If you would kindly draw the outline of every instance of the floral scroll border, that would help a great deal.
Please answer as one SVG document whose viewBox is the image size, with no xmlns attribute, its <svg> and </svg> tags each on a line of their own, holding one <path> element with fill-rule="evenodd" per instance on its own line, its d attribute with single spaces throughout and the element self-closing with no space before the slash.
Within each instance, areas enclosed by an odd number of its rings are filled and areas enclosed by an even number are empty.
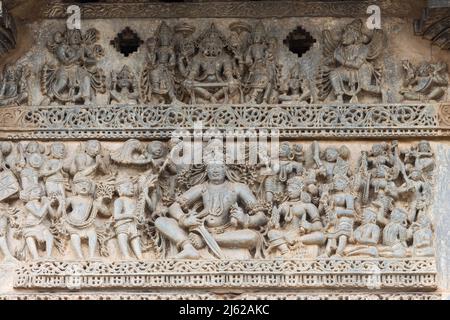
<svg viewBox="0 0 450 320">
<path fill-rule="evenodd" d="M 280 137 L 289 138 L 316 137 L 377 137 L 407 137 L 450 136 L 450 106 L 430 104 L 383 104 L 365 105 L 254 105 L 161 105 L 157 106 L 145 105 L 132 106 L 128 105 L 94 106 L 11 107 L 0 109 L 0 137 L 7 139 L 24 139 L 57 138 L 64 139 L 81 138 L 123 139 L 132 138 L 168 138 L 175 129 L 192 130 L 195 122 L 202 121 L 203 128 L 234 129 L 270 129 L 279 131 Z"/>
</svg>

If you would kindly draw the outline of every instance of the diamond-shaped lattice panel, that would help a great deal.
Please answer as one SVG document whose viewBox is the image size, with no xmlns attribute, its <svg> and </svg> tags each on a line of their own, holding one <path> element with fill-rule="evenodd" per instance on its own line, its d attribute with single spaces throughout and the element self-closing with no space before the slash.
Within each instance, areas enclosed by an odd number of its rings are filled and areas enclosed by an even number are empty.
<svg viewBox="0 0 450 320">
<path fill-rule="evenodd" d="M 137 51 L 139 47 L 143 42 L 139 37 L 133 30 L 127 27 L 123 30 L 110 42 L 112 46 L 114 46 L 118 52 L 122 53 L 126 58 L 131 54 Z"/>
<path fill-rule="evenodd" d="M 291 31 L 283 42 L 289 49 L 292 52 L 296 54 L 300 57 L 305 53 L 313 46 L 316 41 L 310 34 L 310 33 L 305 30 L 299 25 L 295 30 Z"/>
</svg>

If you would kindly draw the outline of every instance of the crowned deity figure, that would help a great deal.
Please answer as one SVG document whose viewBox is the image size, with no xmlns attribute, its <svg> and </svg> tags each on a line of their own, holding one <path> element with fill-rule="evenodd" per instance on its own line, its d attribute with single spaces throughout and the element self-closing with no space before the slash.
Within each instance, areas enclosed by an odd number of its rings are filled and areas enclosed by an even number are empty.
<svg viewBox="0 0 450 320">
<path fill-rule="evenodd" d="M 266 200 L 270 203 L 272 203 L 277 195 L 282 194 L 285 190 L 285 185 L 288 179 L 295 175 L 301 175 L 304 169 L 302 163 L 295 160 L 294 147 L 289 144 L 289 143 L 285 142 L 280 145 L 279 152 L 279 156 L 277 160 L 269 160 L 267 163 L 267 171 L 265 172 L 266 176 L 264 182 L 264 188 Z M 302 148 L 301 144 L 296 146 L 296 147 Z"/>
<path fill-rule="evenodd" d="M 319 99 L 324 100 L 332 90 L 336 97 L 338 103 L 344 103 L 344 96 L 350 97 L 350 102 L 358 102 L 358 95 L 362 92 L 367 92 L 376 95 L 382 95 L 383 100 L 385 100 L 385 95 L 381 85 L 381 71 L 376 68 L 373 62 L 380 56 L 383 50 L 384 36 L 382 30 L 374 30 L 372 36 L 365 35 L 362 30 L 363 24 L 362 20 L 357 19 L 344 27 L 342 35 L 338 43 L 334 40 L 329 30 L 324 31 L 323 35 L 323 39 L 325 60 L 324 67 L 320 70 L 318 79 Z"/>
<path fill-rule="evenodd" d="M 252 42 L 245 55 L 245 63 L 248 68 L 248 75 L 246 83 L 246 101 L 250 103 L 271 103 L 277 86 L 277 69 L 274 54 L 266 40 L 266 31 L 262 22 L 259 22 L 254 29 L 252 36 Z"/>
<path fill-rule="evenodd" d="M 254 253 L 256 258 L 261 257 L 262 253 L 263 238 L 257 229 L 267 223 L 267 219 L 251 190 L 244 184 L 230 181 L 227 175 L 227 169 L 225 163 L 211 161 L 206 167 L 208 181 L 194 186 L 181 195 L 169 208 L 168 217 L 160 217 L 156 219 L 155 226 L 163 236 L 176 246 L 179 252 L 175 257 L 181 259 L 197 259 L 201 257 L 199 250 L 207 247 L 216 258 L 225 258 L 223 249 L 233 250 L 238 249 L 245 249 Z M 245 213 L 241 206 L 245 206 L 249 213 Z M 199 212 L 195 208 L 203 208 Z"/>
<path fill-rule="evenodd" d="M 41 74 L 41 88 L 45 97 L 40 105 L 48 105 L 51 103 L 74 104 L 91 104 L 95 102 L 96 93 L 105 93 L 106 89 L 105 82 L 105 76 L 103 70 L 95 66 L 98 60 L 104 55 L 103 48 L 99 45 L 95 44 L 98 40 L 98 31 L 94 29 L 90 29 L 83 35 L 80 30 L 76 29 L 72 30 L 67 29 L 64 33 L 56 32 L 51 40 L 48 44 L 48 49 L 54 54 L 58 61 L 58 66 L 45 64 Z"/>
<path fill-rule="evenodd" d="M 178 102 L 176 95 L 175 81 L 174 74 L 177 61 L 173 43 L 173 33 L 170 27 L 163 21 L 157 31 L 155 37 L 148 39 L 146 43 L 148 52 L 147 59 L 147 64 L 144 68 L 141 77 L 141 97 L 144 102 L 148 102 L 156 104 L 165 104 Z"/>
<path fill-rule="evenodd" d="M 242 100 L 242 95 L 239 82 L 235 79 L 232 59 L 226 51 L 229 45 L 226 39 L 217 29 L 213 23 L 198 39 L 198 52 L 194 57 L 190 66 L 186 79 L 183 83 L 185 90 L 190 93 L 191 99 L 191 103 L 201 102 L 206 103 L 229 103 L 233 102 L 238 103 Z"/>
</svg>

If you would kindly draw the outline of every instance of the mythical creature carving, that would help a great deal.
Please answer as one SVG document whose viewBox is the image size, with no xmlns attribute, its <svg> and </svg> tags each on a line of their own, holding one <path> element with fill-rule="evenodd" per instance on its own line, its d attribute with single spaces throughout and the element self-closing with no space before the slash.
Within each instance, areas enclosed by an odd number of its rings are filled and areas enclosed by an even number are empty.
<svg viewBox="0 0 450 320">
<path fill-rule="evenodd" d="M 323 31 L 323 52 L 324 58 L 317 79 L 317 86 L 319 90 L 319 100 L 325 100 L 332 91 L 337 102 L 342 103 L 347 101 L 354 102 L 358 102 L 358 97 L 361 93 L 366 92 L 379 96 L 381 95 L 383 101 L 386 101 L 386 93 L 382 84 L 382 69 L 376 65 L 377 59 L 382 55 L 384 46 L 385 37 L 383 31 L 377 29 L 373 31 L 370 36 L 362 32 L 363 24 L 362 20 L 357 19 L 344 27 L 341 36 L 337 41 L 329 30 Z"/>
<path fill-rule="evenodd" d="M 99 32 L 94 29 L 89 29 L 83 34 L 80 30 L 76 29 L 71 30 L 67 29 L 63 32 L 58 31 L 54 33 L 52 38 L 47 45 L 48 50 L 54 55 L 57 60 L 57 64 L 45 64 L 42 70 L 41 77 L 41 89 L 45 97 L 40 105 L 49 105 L 50 103 L 67 104 L 84 104 L 86 105 L 95 103 L 96 93 L 106 93 L 105 77 L 104 71 L 96 66 L 99 59 L 103 57 L 104 53 L 103 49 L 100 45 L 96 44 L 99 38 Z"/>
</svg>

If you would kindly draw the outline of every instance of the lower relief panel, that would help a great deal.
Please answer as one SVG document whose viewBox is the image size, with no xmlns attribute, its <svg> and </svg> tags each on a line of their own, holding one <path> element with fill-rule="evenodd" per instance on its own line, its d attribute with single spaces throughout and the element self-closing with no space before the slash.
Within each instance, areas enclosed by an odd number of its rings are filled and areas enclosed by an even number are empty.
<svg viewBox="0 0 450 320">
<path fill-rule="evenodd" d="M 124 142 L 103 142 L 92 140 L 75 142 L 7 141 L 0 142 L 0 241 L 2 278 L 0 282 L 0 298 L 19 299 L 248 299 L 440 299 L 446 280 L 445 225 L 448 201 L 445 197 L 448 173 L 447 146 L 428 141 L 404 142 L 391 141 L 351 142 L 271 141 L 271 155 L 244 143 L 223 144 L 221 139 L 211 138 L 197 145 L 203 147 L 196 165 L 187 156 L 190 145 L 180 137 L 162 141 L 129 140 Z M 234 155 L 244 153 L 243 161 L 232 161 Z"/>
</svg>

